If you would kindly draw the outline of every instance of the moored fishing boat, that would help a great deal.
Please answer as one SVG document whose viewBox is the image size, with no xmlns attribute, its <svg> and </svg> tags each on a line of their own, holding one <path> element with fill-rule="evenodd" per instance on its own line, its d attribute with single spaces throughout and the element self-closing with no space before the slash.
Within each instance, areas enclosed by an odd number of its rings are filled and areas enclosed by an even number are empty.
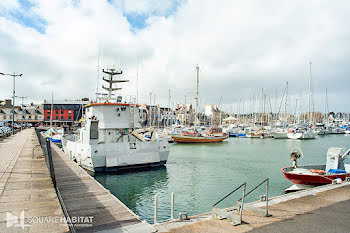
<svg viewBox="0 0 350 233">
<path fill-rule="evenodd" d="M 62 139 L 63 148 L 66 154 L 74 161 L 84 168 L 92 172 L 115 172 L 143 168 L 150 168 L 165 165 L 168 159 L 169 153 L 169 148 L 168 141 L 160 138 L 156 141 L 156 132 L 153 128 L 147 129 L 141 129 L 139 119 L 139 105 L 131 102 L 127 103 L 122 101 L 122 97 L 112 98 L 112 92 L 121 89 L 120 87 L 113 87 L 114 83 L 128 82 L 126 80 L 114 79 L 113 76 L 122 74 L 122 72 L 114 69 L 103 70 L 103 72 L 109 75 L 109 79 L 102 78 L 109 84 L 109 87 L 102 87 L 108 91 L 108 97 L 100 97 L 96 103 L 91 103 L 85 106 L 85 113 L 84 120 L 81 121 L 82 126 L 76 135 L 65 135 Z M 145 135 L 149 135 L 149 140 L 145 140 Z"/>
<path fill-rule="evenodd" d="M 332 147 L 328 149 L 327 156 L 327 163 L 324 165 L 311 165 L 297 166 L 297 159 L 301 157 L 302 153 L 300 149 L 294 148 L 291 152 L 290 156 L 293 161 L 293 166 L 281 168 L 281 170 L 285 177 L 295 184 L 295 185 L 285 191 L 292 190 L 293 191 L 315 186 L 333 183 L 338 183 L 345 180 L 350 178 L 350 164 L 344 164 L 344 160 L 350 154 L 350 149 L 344 153 L 344 149 L 340 148 Z"/>
</svg>

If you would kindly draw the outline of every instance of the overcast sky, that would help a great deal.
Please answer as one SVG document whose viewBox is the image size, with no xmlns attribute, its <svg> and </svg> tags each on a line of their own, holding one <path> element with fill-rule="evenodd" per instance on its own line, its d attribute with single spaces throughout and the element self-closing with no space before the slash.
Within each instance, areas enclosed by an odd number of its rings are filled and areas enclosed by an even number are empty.
<svg viewBox="0 0 350 233">
<path fill-rule="evenodd" d="M 316 110 L 324 112 L 324 92 L 328 89 L 329 111 L 350 111 L 349 93 L 350 79 L 350 1 L 296 0 L 292 1 L 274 0 L 229 0 L 225 1 L 181 0 L 166 1 L 156 0 L 0 0 L 0 72 L 9 73 L 23 73 L 22 77 L 16 79 L 16 95 L 29 96 L 27 102 L 33 101 L 41 104 L 44 99 L 50 99 L 53 91 L 55 99 L 78 99 L 84 97 L 95 98 L 96 89 L 101 90 L 102 68 L 119 68 L 123 70 L 123 78 L 131 80 L 129 84 L 123 84 L 122 95 L 136 97 L 137 89 L 137 63 L 138 65 L 138 98 L 140 103 L 150 103 L 150 91 L 158 104 L 168 106 L 168 94 L 171 89 L 171 105 L 186 102 L 194 102 L 196 72 L 195 67 L 197 63 L 200 68 L 200 104 L 222 104 L 226 110 L 237 111 L 237 100 L 240 96 L 245 103 L 245 112 L 259 106 L 248 101 L 254 96 L 259 98 L 262 88 L 270 100 L 273 109 L 279 106 L 286 83 L 289 82 L 288 95 L 288 107 L 290 112 L 294 112 L 297 98 L 300 111 L 307 111 L 308 83 L 310 75 L 310 62 L 312 62 L 312 90 Z M 0 75 L 0 99 L 12 97 L 12 78 Z M 98 57 L 101 70 L 98 75 Z"/>
</svg>

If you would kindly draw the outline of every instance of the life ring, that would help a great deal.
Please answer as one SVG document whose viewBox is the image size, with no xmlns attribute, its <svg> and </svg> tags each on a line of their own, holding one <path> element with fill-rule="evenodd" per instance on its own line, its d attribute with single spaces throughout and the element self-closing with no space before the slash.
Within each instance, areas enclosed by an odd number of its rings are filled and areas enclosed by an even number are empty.
<svg viewBox="0 0 350 233">
<path fill-rule="evenodd" d="M 292 130 L 290 129 L 288 129 L 288 133 L 292 133 Z"/>
<path fill-rule="evenodd" d="M 325 174 L 325 171 L 324 170 L 314 169 L 310 169 L 309 171 L 313 173 L 321 174 Z"/>
</svg>

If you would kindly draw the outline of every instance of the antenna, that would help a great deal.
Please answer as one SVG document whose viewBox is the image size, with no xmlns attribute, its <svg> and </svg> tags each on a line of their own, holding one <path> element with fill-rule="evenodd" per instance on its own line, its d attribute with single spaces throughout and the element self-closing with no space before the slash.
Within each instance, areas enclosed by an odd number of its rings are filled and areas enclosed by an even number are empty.
<svg viewBox="0 0 350 233">
<path fill-rule="evenodd" d="M 96 101 L 97 103 L 97 98 L 98 94 L 97 94 L 99 91 L 99 83 L 100 77 L 99 79 L 100 65 L 100 42 L 99 44 L 98 51 L 98 55 L 97 70 L 97 80 L 96 95 Z"/>
<path fill-rule="evenodd" d="M 111 99 L 112 94 L 113 96 L 112 92 L 117 90 L 121 90 L 123 88 L 113 87 L 113 83 L 129 82 L 129 80 L 115 80 L 114 81 L 113 76 L 117 75 L 121 75 L 123 73 L 120 69 L 120 71 L 116 71 L 113 67 L 112 69 L 102 70 L 103 72 L 104 73 L 109 75 L 109 79 L 105 79 L 103 76 L 103 80 L 108 83 L 109 83 L 109 87 L 102 86 L 103 89 L 108 90 L 108 98 Z"/>
<path fill-rule="evenodd" d="M 137 58 L 137 78 L 136 83 L 137 81 L 136 86 L 137 90 L 136 95 L 136 103 L 138 103 L 138 56 Z"/>
</svg>

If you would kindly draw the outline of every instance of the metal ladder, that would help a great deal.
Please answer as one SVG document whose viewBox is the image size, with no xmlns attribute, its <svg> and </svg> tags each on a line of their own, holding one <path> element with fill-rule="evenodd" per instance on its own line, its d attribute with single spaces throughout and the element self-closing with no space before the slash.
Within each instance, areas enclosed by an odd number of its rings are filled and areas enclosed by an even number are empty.
<svg viewBox="0 0 350 233">
<path fill-rule="evenodd" d="M 251 190 L 247 193 L 246 192 L 246 182 L 242 184 L 213 205 L 212 208 L 212 214 L 213 218 L 220 219 L 229 219 L 231 220 L 231 224 L 235 226 L 238 225 L 242 224 L 242 220 L 243 210 L 251 211 L 252 212 L 258 215 L 267 217 L 271 216 L 268 211 L 268 196 L 269 180 L 268 178 L 256 186 Z M 244 200 L 246 196 L 247 196 L 257 189 L 259 187 L 264 184 L 265 182 L 266 184 L 266 194 L 260 197 L 260 201 L 265 201 L 266 203 L 266 209 L 259 208 L 250 204 L 244 204 Z M 241 198 L 236 202 L 236 204 L 233 208 L 229 208 L 221 209 L 215 206 L 218 204 L 222 201 L 241 188 L 242 186 L 243 188 L 243 194 Z"/>
</svg>

